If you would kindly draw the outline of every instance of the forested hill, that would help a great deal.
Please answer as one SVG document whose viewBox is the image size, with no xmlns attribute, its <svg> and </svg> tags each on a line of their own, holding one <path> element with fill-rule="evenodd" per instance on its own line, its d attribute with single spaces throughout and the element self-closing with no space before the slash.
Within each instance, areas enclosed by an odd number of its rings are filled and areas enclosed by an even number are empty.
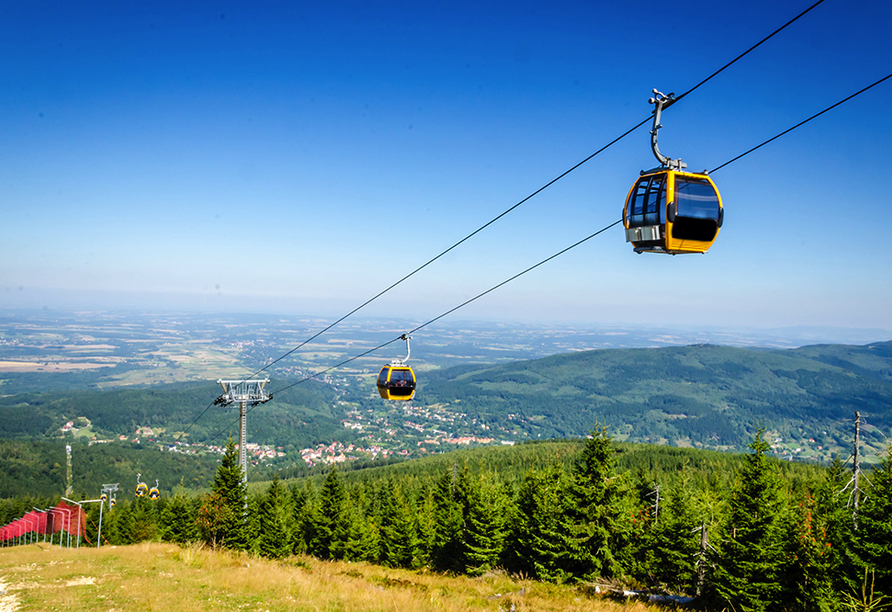
<svg viewBox="0 0 892 612">
<path fill-rule="evenodd" d="M 793 453 L 833 449 L 846 452 L 851 448 L 852 423 L 855 411 L 860 411 L 869 421 L 868 442 L 878 451 L 884 446 L 878 430 L 888 435 L 892 422 L 892 341 L 861 346 L 825 345 L 789 350 L 754 350 L 713 345 L 700 345 L 672 348 L 600 350 L 574 353 L 490 367 L 458 367 L 428 374 L 419 393 L 428 403 L 445 402 L 497 427 L 508 423 L 544 438 L 583 435 L 595 422 L 608 423 L 619 439 L 720 448 L 744 449 L 757 423 L 761 423 Z"/>
<path fill-rule="evenodd" d="M 861 451 L 869 462 L 877 462 L 892 427 L 892 341 L 862 346 L 827 345 L 788 350 L 755 350 L 714 345 L 643 349 L 609 349 L 572 353 L 499 365 L 470 365 L 440 369 L 418 368 L 418 391 L 412 402 L 387 402 L 375 390 L 373 371 L 342 371 L 328 379 L 295 386 L 288 376 L 271 382 L 275 399 L 251 411 L 248 442 L 272 447 L 276 457 L 263 459 L 270 468 L 294 469 L 328 461 L 417 457 L 457 448 L 457 444 L 493 444 L 585 436 L 597 423 L 608 425 L 616 440 L 726 450 L 745 451 L 758 423 L 764 426 L 774 456 L 803 460 L 829 461 L 834 453 L 847 457 L 851 453 L 855 410 L 864 416 Z M 193 445 L 188 452 L 205 452 L 238 431 L 238 408 L 211 406 L 220 388 L 205 381 L 126 388 L 35 391 L 0 396 L 0 440 L 53 440 L 61 450 L 67 442 L 78 445 L 109 443 L 109 451 L 126 446 L 153 452 L 185 443 Z"/>
</svg>

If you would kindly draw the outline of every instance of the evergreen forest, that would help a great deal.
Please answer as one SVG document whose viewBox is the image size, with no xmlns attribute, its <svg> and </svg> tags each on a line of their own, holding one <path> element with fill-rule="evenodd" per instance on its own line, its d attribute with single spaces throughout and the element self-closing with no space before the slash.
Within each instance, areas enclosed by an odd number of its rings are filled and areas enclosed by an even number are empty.
<svg viewBox="0 0 892 612">
<path fill-rule="evenodd" d="M 498 570 L 547 582 L 586 584 L 598 589 L 626 589 L 670 595 L 701 610 L 880 610 L 892 597 L 892 467 L 888 453 L 878 467 L 862 476 L 858 508 L 853 507 L 851 472 L 839 459 L 826 467 L 783 462 L 770 457 L 763 430 L 758 428 L 746 454 L 736 455 L 695 450 L 615 443 L 606 427 L 597 426 L 586 439 L 464 451 L 399 464 L 345 472 L 336 468 L 285 483 L 277 477 L 248 491 L 231 439 L 205 495 L 188 494 L 183 487 L 157 501 L 120 494 L 117 506 L 103 515 L 102 543 L 120 545 L 152 540 L 182 543 L 195 542 L 275 559 L 301 555 L 474 576 Z M 49 498 L 21 497 L 0 502 L 0 518 L 15 519 L 32 506 L 49 505 Z M 91 508 L 86 538 L 93 543 L 97 537 L 98 509 Z"/>
</svg>

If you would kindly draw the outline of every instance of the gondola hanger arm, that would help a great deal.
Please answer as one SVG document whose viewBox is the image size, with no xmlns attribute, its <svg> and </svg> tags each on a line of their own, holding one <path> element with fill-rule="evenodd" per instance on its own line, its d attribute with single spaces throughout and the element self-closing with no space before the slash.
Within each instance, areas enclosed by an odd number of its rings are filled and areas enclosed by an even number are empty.
<svg viewBox="0 0 892 612">
<path fill-rule="evenodd" d="M 407 334 L 402 334 L 399 338 L 406 341 L 407 354 L 405 358 L 400 360 L 400 359 L 392 361 L 390 365 L 401 365 L 405 364 L 408 360 L 410 356 L 411 351 L 410 349 L 410 345 L 409 341 L 412 337 Z"/>
<path fill-rule="evenodd" d="M 677 100 L 674 93 L 666 95 L 661 93 L 657 89 L 653 89 L 654 96 L 649 99 L 649 103 L 654 104 L 655 108 L 653 112 L 653 127 L 651 132 L 651 142 L 653 154 L 663 167 L 673 170 L 681 170 L 687 167 L 686 163 L 682 162 L 680 158 L 675 160 L 667 157 L 660 152 L 658 146 L 658 131 L 662 126 L 660 122 L 662 110 L 669 107 Z"/>
</svg>

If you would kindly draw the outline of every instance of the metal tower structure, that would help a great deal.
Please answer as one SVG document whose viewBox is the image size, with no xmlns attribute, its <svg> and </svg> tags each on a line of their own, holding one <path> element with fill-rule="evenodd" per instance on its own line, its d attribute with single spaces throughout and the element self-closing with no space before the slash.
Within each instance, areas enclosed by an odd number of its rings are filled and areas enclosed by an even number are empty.
<svg viewBox="0 0 892 612">
<path fill-rule="evenodd" d="M 859 479 L 860 481 L 861 469 L 859 455 L 860 437 L 861 415 L 859 411 L 855 411 L 855 421 L 854 419 L 855 429 L 853 459 L 853 475 L 852 479 L 853 485 L 853 524 L 855 529 L 858 530 L 858 515 L 860 494 Z"/>
<path fill-rule="evenodd" d="M 101 493 L 100 498 L 104 501 L 108 501 L 110 508 L 114 507 L 116 503 L 116 493 L 119 489 L 119 483 L 114 483 L 110 484 L 103 484 Z M 112 496 L 109 499 L 109 494 Z"/>
<path fill-rule="evenodd" d="M 271 400 L 272 396 L 264 391 L 264 385 L 270 381 L 266 379 L 242 380 L 218 380 L 224 391 L 215 401 L 216 405 L 226 406 L 233 403 L 239 403 L 240 409 L 239 454 L 239 464 L 243 471 L 243 481 L 247 484 L 246 437 L 246 417 L 248 405 L 253 406 L 265 403 Z"/>
<path fill-rule="evenodd" d="M 66 482 L 65 495 L 71 495 L 73 491 L 73 485 L 72 456 L 72 450 L 70 445 L 66 444 Z"/>
</svg>

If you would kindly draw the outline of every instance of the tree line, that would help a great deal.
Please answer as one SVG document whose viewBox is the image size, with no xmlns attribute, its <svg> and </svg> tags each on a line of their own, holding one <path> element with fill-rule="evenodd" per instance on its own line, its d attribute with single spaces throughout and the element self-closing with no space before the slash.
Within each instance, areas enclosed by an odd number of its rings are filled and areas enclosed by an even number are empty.
<svg viewBox="0 0 892 612">
<path fill-rule="evenodd" d="M 572 462 L 557 461 L 531 468 L 519 482 L 509 481 L 494 470 L 474 473 L 455 462 L 430 480 L 391 477 L 347 482 L 338 469 L 331 469 L 320 483 L 307 479 L 287 487 L 276 477 L 262 493 L 249 495 L 231 439 L 208 494 L 192 497 L 182 490 L 159 502 L 141 498 L 121 502 L 104 516 L 103 543 L 125 544 L 154 539 L 180 543 L 202 541 L 212 547 L 246 551 L 273 559 L 305 553 L 323 559 L 363 561 L 404 568 L 423 568 L 475 576 L 497 569 L 548 582 L 619 584 L 693 596 L 700 609 L 831 611 L 879 605 L 892 596 L 892 464 L 888 455 L 871 476 L 856 513 L 851 505 L 849 475 L 840 461 L 808 478 L 788 478 L 779 462 L 770 458 L 763 430 L 757 431 L 730 487 L 714 487 L 686 464 L 664 482 L 647 482 L 617 468 L 617 451 L 605 427 L 596 427 Z M 95 538 L 96 516 L 90 516 L 88 537 Z"/>
</svg>

